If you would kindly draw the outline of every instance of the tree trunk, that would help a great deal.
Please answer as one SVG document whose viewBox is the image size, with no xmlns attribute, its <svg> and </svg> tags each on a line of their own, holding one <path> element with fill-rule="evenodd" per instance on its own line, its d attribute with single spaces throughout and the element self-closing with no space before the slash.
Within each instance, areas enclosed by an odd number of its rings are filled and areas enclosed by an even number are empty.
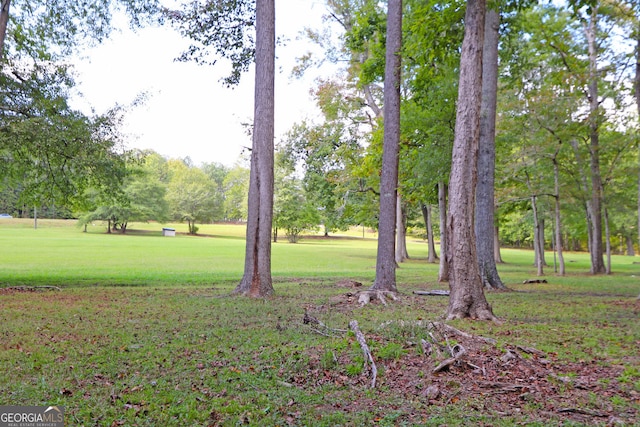
<svg viewBox="0 0 640 427">
<path fill-rule="evenodd" d="M 636 63 L 634 83 L 634 91 L 636 103 L 638 114 L 640 120 L 640 25 L 638 25 L 636 29 L 636 49 L 635 53 L 636 57 Z M 638 144 L 638 162 L 639 166 L 638 171 L 638 201 L 637 199 L 638 207 L 638 243 L 640 246 L 640 144 Z"/>
<path fill-rule="evenodd" d="M 544 264 L 543 260 L 544 256 L 542 255 L 543 249 L 541 246 L 541 241 L 540 236 L 541 232 L 540 227 L 540 222 L 537 210 L 537 197 L 532 195 L 532 208 L 533 212 L 534 232 L 534 263 L 536 267 L 538 276 L 543 276 L 544 274 L 543 268 Z"/>
<path fill-rule="evenodd" d="M 480 118 L 480 134 L 477 166 L 478 171 L 475 212 L 475 230 L 478 264 L 483 286 L 488 289 L 496 289 L 507 290 L 498 273 L 494 256 L 494 229 L 495 219 L 494 215 L 495 151 L 495 135 L 498 75 L 498 51 L 500 16 L 496 10 L 488 10 L 485 17 L 484 40 L 484 45 L 482 61 L 482 96 Z"/>
<path fill-rule="evenodd" d="M 274 88 L 275 66 L 275 0 L 256 0 L 256 45 L 254 119 L 249 192 L 244 276 L 234 292 L 253 297 L 264 297 L 273 294 L 271 271 L 271 235 L 273 214 L 274 166 Z"/>
<path fill-rule="evenodd" d="M 553 158 L 554 174 L 554 178 L 555 222 L 555 244 L 558 257 L 558 273 L 561 277 L 565 275 L 565 266 L 563 254 L 562 231 L 562 227 L 560 207 L 559 171 L 559 166 L 557 160 L 557 151 L 556 154 Z"/>
<path fill-rule="evenodd" d="M 574 152 L 579 173 L 579 184 L 581 190 L 585 195 L 589 193 L 587 179 L 583 169 L 584 162 L 579 149 L 578 143 L 574 138 L 569 142 Z M 593 228 L 591 225 L 593 221 L 592 206 L 591 200 L 587 197 L 584 200 L 586 216 L 588 240 L 587 238 L 589 252 L 591 253 L 592 241 Z"/>
<path fill-rule="evenodd" d="M 447 213 L 447 206 L 448 202 L 447 197 L 447 187 L 443 181 L 438 184 L 438 193 L 440 232 L 440 258 L 438 278 L 439 282 L 449 282 L 449 269 L 448 256 L 447 254 L 449 249 L 448 240 Z"/>
<path fill-rule="evenodd" d="M 396 213 L 396 239 L 395 258 L 397 265 L 403 262 L 409 258 L 406 242 L 406 214 L 403 208 L 402 203 L 402 199 L 399 193 L 397 194 Z"/>
<path fill-rule="evenodd" d="M 485 297 L 477 259 L 474 225 L 475 199 L 477 176 L 477 163 L 480 132 L 480 118 L 482 83 L 482 59 L 485 13 L 486 5 L 484 0 L 468 0 L 465 18 L 465 32 L 461 52 L 459 86 L 454 141 L 449 189 L 449 211 L 447 215 L 449 234 L 449 249 L 446 254 L 450 264 L 450 296 L 446 319 L 469 318 L 495 320 L 492 310 Z"/>
<path fill-rule="evenodd" d="M 4 57 L 5 52 L 4 48 L 7 30 L 7 26 L 9 17 L 10 0 L 1 0 L 0 3 L 0 63 Z"/>
<path fill-rule="evenodd" d="M 635 256 L 634 244 L 633 239 L 630 235 L 626 235 L 625 237 L 626 243 L 626 255 L 629 256 Z"/>
<path fill-rule="evenodd" d="M 611 257 L 612 253 L 611 242 L 611 238 L 609 224 L 608 210 L 605 205 L 603 209 L 604 213 L 605 236 L 606 254 L 606 263 L 605 274 L 612 274 Z"/>
<path fill-rule="evenodd" d="M 541 262 L 544 267 L 548 266 L 545 255 L 545 221 L 543 217 L 539 216 L 538 236 L 539 242 L 539 254 Z"/>
<path fill-rule="evenodd" d="M 428 246 L 428 263 L 435 263 L 438 258 L 435 248 L 432 219 L 432 213 L 431 206 L 427 204 L 421 204 L 421 209 L 423 217 L 425 224 Z"/>
<path fill-rule="evenodd" d="M 500 247 L 499 234 L 499 227 L 496 220 L 496 223 L 494 229 L 493 237 L 494 239 L 494 260 L 496 264 L 500 264 L 504 263 L 503 259 L 501 257 Z"/>
<path fill-rule="evenodd" d="M 402 0 L 389 0 L 388 5 L 386 53 L 384 92 L 384 133 L 382 170 L 380 186 L 380 205 L 379 228 L 376 269 L 376 276 L 372 289 L 396 292 L 395 232 L 396 222 L 396 200 L 398 176 L 398 159 L 400 132 L 400 55 L 402 36 Z"/>
<path fill-rule="evenodd" d="M 589 60 L 589 80 L 588 89 L 589 105 L 590 155 L 591 183 L 591 206 L 592 212 L 591 223 L 592 231 L 590 252 L 591 258 L 591 274 L 599 274 L 606 271 L 603 258 L 602 223 L 602 186 L 599 157 L 599 132 L 600 110 L 598 95 L 598 61 L 597 42 L 596 37 L 598 8 L 593 6 L 590 19 L 585 29 L 588 44 Z"/>
</svg>

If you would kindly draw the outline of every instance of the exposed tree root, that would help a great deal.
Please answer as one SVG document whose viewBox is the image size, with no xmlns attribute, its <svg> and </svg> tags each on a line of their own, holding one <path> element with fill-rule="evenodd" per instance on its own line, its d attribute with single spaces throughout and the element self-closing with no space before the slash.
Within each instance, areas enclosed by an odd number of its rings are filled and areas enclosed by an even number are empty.
<svg viewBox="0 0 640 427">
<path fill-rule="evenodd" d="M 385 297 L 388 297 L 394 301 L 397 301 L 398 299 L 396 292 L 380 290 L 375 290 L 372 289 L 360 292 L 359 291 L 358 303 L 362 306 L 366 305 L 376 300 L 380 301 L 383 305 L 387 306 L 387 301 Z"/>
<path fill-rule="evenodd" d="M 453 364 L 462 358 L 466 354 L 466 350 L 461 344 L 456 344 L 451 350 L 453 356 L 443 361 L 437 366 L 433 369 L 432 373 L 436 373 L 446 369 Z"/>
</svg>

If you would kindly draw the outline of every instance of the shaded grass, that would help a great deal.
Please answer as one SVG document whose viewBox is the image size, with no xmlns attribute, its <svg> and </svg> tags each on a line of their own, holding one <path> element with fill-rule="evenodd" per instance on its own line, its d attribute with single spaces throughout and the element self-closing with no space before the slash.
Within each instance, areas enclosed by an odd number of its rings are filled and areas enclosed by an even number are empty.
<svg viewBox="0 0 640 427">
<path fill-rule="evenodd" d="M 0 282 L 6 285 L 62 284 L 63 291 L 28 292 L 0 291 L 0 403 L 15 405 L 58 404 L 66 407 L 67 425 L 124 425 L 128 426 L 287 425 L 595 425 L 604 420 L 577 421 L 557 414 L 540 420 L 539 407 L 524 404 L 508 416 L 483 407 L 483 398 L 453 401 L 443 407 L 430 405 L 419 391 L 428 385 L 428 378 L 415 377 L 415 393 L 410 399 L 385 380 L 385 369 L 421 351 L 407 344 L 426 337 L 426 330 L 415 322 L 439 319 L 446 309 L 447 298 L 411 296 L 412 290 L 447 287 L 436 282 L 437 266 L 413 258 L 397 271 L 403 301 L 384 307 L 371 305 L 360 308 L 344 296 L 354 290 L 335 285 L 342 278 L 372 281 L 375 267 L 375 239 L 310 239 L 297 245 L 282 243 L 274 244 L 275 297 L 264 301 L 229 296 L 241 273 L 244 244 L 239 226 L 203 226 L 200 231 L 217 237 L 159 237 L 158 225 L 136 226 L 150 232 L 108 236 L 97 230 L 85 234 L 63 222 L 42 223 L 36 231 L 18 221 L 15 225 L 0 224 Z M 570 254 L 568 277 L 547 276 L 548 284 L 522 285 L 522 280 L 535 277 L 531 254 L 524 251 L 503 251 L 506 264 L 499 267 L 503 279 L 518 292 L 487 294 L 503 324 L 457 321 L 452 324 L 471 333 L 497 338 L 498 346 L 515 345 L 532 346 L 558 357 L 558 361 L 620 366 L 620 377 L 603 379 L 621 384 L 625 393 L 602 399 L 629 426 L 638 422 L 640 386 L 640 307 L 635 298 L 640 292 L 639 269 L 631 258 L 616 257 L 613 276 L 590 277 L 585 254 Z M 381 369 L 381 387 L 370 391 L 360 349 L 350 333 L 327 337 L 314 333 L 301 320 L 306 309 L 332 327 L 345 328 L 350 319 L 358 319 Z M 411 242 L 409 252 L 418 255 L 427 249 L 423 243 Z"/>
</svg>

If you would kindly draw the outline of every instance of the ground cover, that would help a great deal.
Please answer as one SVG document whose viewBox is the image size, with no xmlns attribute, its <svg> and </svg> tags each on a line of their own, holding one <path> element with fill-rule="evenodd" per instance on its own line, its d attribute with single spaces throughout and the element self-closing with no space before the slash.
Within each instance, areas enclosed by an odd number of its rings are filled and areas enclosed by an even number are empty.
<svg viewBox="0 0 640 427">
<path fill-rule="evenodd" d="M 588 260 L 584 254 L 567 254 L 569 275 L 557 278 L 548 268 L 547 283 L 522 285 L 524 279 L 535 278 L 531 252 L 503 250 L 507 264 L 498 268 L 513 292 L 487 294 L 502 324 L 458 320 L 448 324 L 456 330 L 446 330 L 441 324 L 447 297 L 414 296 L 413 290 L 447 288 L 436 282 L 437 266 L 425 264 L 423 242 L 412 241 L 408 250 L 415 256 L 398 271 L 401 300 L 359 307 L 355 294 L 372 282 L 375 264 L 375 240 L 358 238 L 310 239 L 297 245 L 279 243 L 274 246 L 275 297 L 262 301 L 229 296 L 242 271 L 242 234 L 236 226 L 201 226 L 201 231 L 213 237 L 160 238 L 157 225 L 137 226 L 131 236 L 109 236 L 96 229 L 85 234 L 67 223 L 45 223 L 36 231 L 21 223 L 0 223 L 0 404 L 17 405 L 57 404 L 66 407 L 67 425 L 147 426 L 270 425 L 640 425 L 640 302 L 640 268 L 631 257 L 614 257 L 614 276 L 587 276 Z M 376 387 L 371 389 L 371 371 L 365 364 L 362 349 L 347 324 L 357 319 L 378 368 Z M 457 347 L 465 352 L 440 372 L 433 372 Z M 51 285 L 61 288 L 36 288 Z"/>
</svg>

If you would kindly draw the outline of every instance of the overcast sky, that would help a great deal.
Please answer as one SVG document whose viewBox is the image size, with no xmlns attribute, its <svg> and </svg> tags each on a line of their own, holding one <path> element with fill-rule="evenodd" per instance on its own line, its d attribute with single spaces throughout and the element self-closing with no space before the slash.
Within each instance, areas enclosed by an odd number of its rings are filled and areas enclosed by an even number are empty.
<svg viewBox="0 0 640 427">
<path fill-rule="evenodd" d="M 190 43 L 168 26 L 161 28 L 147 28 L 134 33 L 126 29 L 121 30 L 100 46 L 90 49 L 76 62 L 77 78 L 84 99 L 77 101 L 77 106 L 88 112 L 93 109 L 98 113 L 104 112 L 115 104 L 129 104 L 140 93 L 147 92 L 150 99 L 143 105 L 135 108 L 127 115 L 125 131 L 129 136 L 129 148 L 150 148 L 167 157 L 176 158 L 190 157 L 196 163 L 217 162 L 232 166 L 239 158 L 244 146 L 250 146 L 251 142 L 241 124 L 251 122 L 253 114 L 253 72 L 243 75 L 240 86 L 233 89 L 224 88 L 219 79 L 230 70 L 222 64 L 211 67 L 173 61 Z M 276 0 L 276 23 L 278 36 L 283 35 L 291 39 L 287 46 L 278 48 L 276 67 L 276 141 L 296 122 L 315 115 L 315 107 L 308 92 L 320 71 L 312 72 L 302 80 L 291 79 L 290 72 L 296 57 L 306 50 L 305 42 L 298 40 L 299 32 L 307 25 L 319 28 L 324 10 L 323 1 L 307 0 Z"/>
</svg>

